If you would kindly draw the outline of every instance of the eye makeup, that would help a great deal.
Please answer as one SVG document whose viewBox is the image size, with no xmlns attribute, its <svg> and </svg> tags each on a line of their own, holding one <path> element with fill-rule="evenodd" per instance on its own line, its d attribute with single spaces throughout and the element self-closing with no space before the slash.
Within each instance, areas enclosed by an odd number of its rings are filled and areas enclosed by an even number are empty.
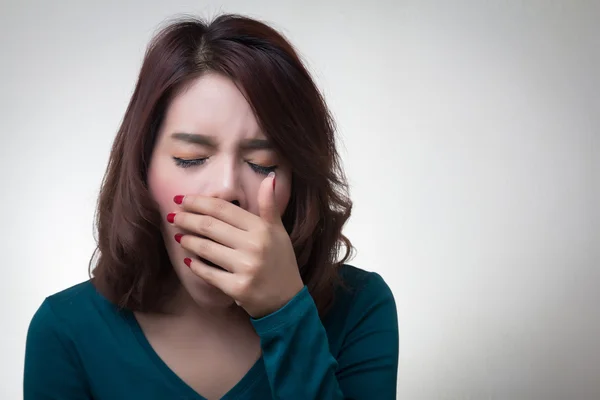
<svg viewBox="0 0 600 400">
<path fill-rule="evenodd" d="M 176 165 L 182 168 L 188 168 L 201 165 L 205 163 L 208 158 L 208 157 L 193 159 L 185 159 L 177 157 L 173 157 L 173 161 L 174 160 Z"/>
<path fill-rule="evenodd" d="M 269 167 L 258 165 L 253 163 L 247 162 L 251 169 L 255 172 L 261 175 L 267 175 L 271 172 L 275 171 L 277 167 L 278 166 L 267 166 Z"/>
<path fill-rule="evenodd" d="M 186 159 L 178 157 L 173 157 L 174 162 L 178 167 L 185 168 L 189 168 L 203 165 L 208 159 L 208 157 L 199 158 L 191 159 Z M 256 173 L 262 175 L 267 175 L 277 169 L 276 165 L 269 166 L 265 166 L 246 161 L 249 167 Z"/>
</svg>

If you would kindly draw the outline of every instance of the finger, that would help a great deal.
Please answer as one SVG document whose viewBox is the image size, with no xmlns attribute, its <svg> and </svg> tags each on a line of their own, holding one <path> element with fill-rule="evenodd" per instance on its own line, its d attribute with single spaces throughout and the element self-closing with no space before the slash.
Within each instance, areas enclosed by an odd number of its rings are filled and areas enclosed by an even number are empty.
<svg viewBox="0 0 600 400">
<path fill-rule="evenodd" d="M 233 287 L 234 287 L 234 277 L 231 273 L 211 267 L 197 259 L 193 259 L 187 258 L 185 262 L 192 272 L 204 280 L 209 284 L 219 289 L 229 296 L 235 298 Z"/>
<path fill-rule="evenodd" d="M 275 186 L 276 180 L 275 173 L 271 172 L 262 182 L 259 188 L 258 195 L 259 214 L 261 218 L 269 223 L 281 223 L 281 217 L 277 207 L 275 195 Z"/>
<path fill-rule="evenodd" d="M 173 221 L 174 225 L 179 227 L 186 231 L 206 237 L 214 241 L 233 249 L 241 247 L 247 240 L 244 235 L 245 232 L 214 217 L 207 215 L 196 214 L 188 212 L 180 212 L 175 214 Z"/>
<path fill-rule="evenodd" d="M 257 216 L 225 200 L 217 198 L 195 195 L 187 195 L 181 200 L 177 195 L 174 201 L 179 202 L 184 210 L 200 214 L 208 215 L 213 217 L 237 228 L 248 231 L 256 221 Z"/>
<path fill-rule="evenodd" d="M 237 270 L 235 261 L 239 258 L 236 251 L 209 239 L 203 238 L 193 235 L 183 235 L 180 240 L 180 243 L 183 248 L 195 254 L 199 257 L 207 260 L 226 270 L 225 272 L 233 273 Z"/>
</svg>

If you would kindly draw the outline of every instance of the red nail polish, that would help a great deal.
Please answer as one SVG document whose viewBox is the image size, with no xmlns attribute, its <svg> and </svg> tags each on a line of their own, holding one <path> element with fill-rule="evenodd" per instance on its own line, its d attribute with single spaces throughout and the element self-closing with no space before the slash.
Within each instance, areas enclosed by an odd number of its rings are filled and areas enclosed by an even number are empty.
<svg viewBox="0 0 600 400">
<path fill-rule="evenodd" d="M 183 235 L 180 233 L 178 233 L 174 235 L 175 240 L 179 243 L 181 242 L 181 239 Z"/>
<path fill-rule="evenodd" d="M 169 213 L 167 216 L 167 221 L 170 223 L 174 223 L 175 213 Z"/>
<path fill-rule="evenodd" d="M 184 261 L 184 262 L 186 265 L 186 266 L 190 267 L 191 265 L 191 261 L 193 261 L 189 258 L 185 258 Z"/>
<path fill-rule="evenodd" d="M 176 204 L 182 204 L 184 197 L 183 195 L 178 195 L 173 198 L 175 199 L 173 199 Z"/>
</svg>

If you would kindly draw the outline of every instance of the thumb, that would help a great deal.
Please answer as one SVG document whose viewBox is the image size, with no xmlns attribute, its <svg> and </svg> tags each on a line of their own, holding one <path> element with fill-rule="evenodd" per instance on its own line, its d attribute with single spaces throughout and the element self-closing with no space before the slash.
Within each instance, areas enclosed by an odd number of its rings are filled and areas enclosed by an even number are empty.
<svg viewBox="0 0 600 400">
<path fill-rule="evenodd" d="M 270 172 L 268 176 L 263 180 L 259 188 L 258 195 L 259 216 L 266 221 L 270 223 L 275 223 L 281 220 L 275 198 L 275 180 L 276 182 L 275 172 Z"/>
</svg>

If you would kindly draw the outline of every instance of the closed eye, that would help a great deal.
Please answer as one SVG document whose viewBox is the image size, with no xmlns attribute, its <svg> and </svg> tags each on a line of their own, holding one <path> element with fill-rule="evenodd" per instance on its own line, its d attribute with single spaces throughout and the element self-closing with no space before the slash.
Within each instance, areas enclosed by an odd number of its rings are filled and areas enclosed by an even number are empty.
<svg viewBox="0 0 600 400">
<path fill-rule="evenodd" d="M 207 157 L 195 159 L 184 159 L 177 157 L 173 157 L 174 162 L 175 161 L 176 165 L 182 168 L 188 168 L 201 165 L 205 163 L 208 158 Z"/>
<path fill-rule="evenodd" d="M 177 166 L 184 168 L 189 168 L 202 165 L 208 160 L 208 157 L 193 159 L 184 159 L 177 157 L 172 157 Z M 267 175 L 277 169 L 277 166 L 263 166 L 249 162 L 246 162 L 254 172 L 261 175 Z"/>
<path fill-rule="evenodd" d="M 263 166 L 248 162 L 248 164 L 254 172 L 255 172 L 261 175 L 267 175 L 271 172 L 275 171 L 277 167 L 278 166 Z"/>
</svg>

